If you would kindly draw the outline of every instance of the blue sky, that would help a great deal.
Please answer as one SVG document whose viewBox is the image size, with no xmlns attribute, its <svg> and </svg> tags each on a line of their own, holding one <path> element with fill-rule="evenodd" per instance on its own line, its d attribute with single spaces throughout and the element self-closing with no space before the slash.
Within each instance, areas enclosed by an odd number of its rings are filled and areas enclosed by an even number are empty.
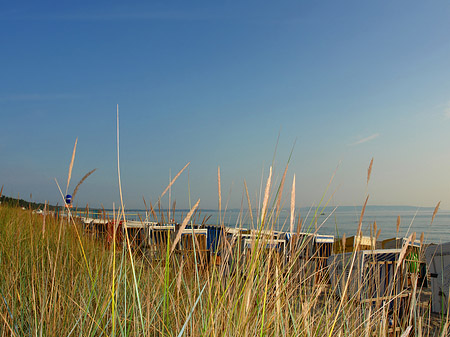
<svg viewBox="0 0 450 337">
<path fill-rule="evenodd" d="M 287 179 L 289 186 L 295 173 L 297 206 L 309 206 L 318 203 L 334 171 L 338 167 L 327 196 L 336 191 L 330 203 L 338 205 L 361 205 L 369 192 L 371 204 L 433 206 L 441 199 L 443 208 L 450 208 L 450 3 L 443 1 L 428 2 L 410 1 L 292 1 L 274 2 L 252 1 L 174 1 L 122 3 L 117 1 L 41 2 L 14 2 L 1 4 L 0 11 L 1 78 L 0 85 L 0 185 L 4 185 L 4 194 L 40 201 L 61 202 L 54 178 L 65 186 L 74 140 L 79 138 L 71 188 L 92 168 L 98 169 L 81 187 L 76 200 L 77 204 L 110 207 L 118 200 L 116 157 L 116 103 L 120 110 L 120 144 L 122 179 L 126 207 L 142 208 L 142 196 L 154 203 L 169 181 L 187 162 L 192 163 L 171 190 L 179 208 L 186 208 L 200 198 L 202 208 L 217 208 L 217 166 L 221 167 L 223 200 L 229 199 L 229 207 L 240 207 L 244 180 L 248 183 L 252 202 L 257 203 L 262 179 L 266 180 L 280 134 L 274 164 L 274 181 L 279 182 L 294 143 Z M 366 187 L 367 166 L 374 156 L 371 183 Z"/>
</svg>

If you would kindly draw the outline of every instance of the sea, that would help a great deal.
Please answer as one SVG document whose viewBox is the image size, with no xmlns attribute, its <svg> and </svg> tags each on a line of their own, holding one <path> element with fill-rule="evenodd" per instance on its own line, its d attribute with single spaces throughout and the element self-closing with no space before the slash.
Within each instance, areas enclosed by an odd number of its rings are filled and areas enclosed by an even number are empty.
<svg viewBox="0 0 450 337">
<path fill-rule="evenodd" d="M 367 206 L 362 219 L 362 229 L 364 235 L 372 235 L 375 221 L 377 230 L 380 230 L 379 240 L 397 237 L 405 237 L 415 232 L 417 240 L 424 232 L 424 243 L 439 243 L 450 242 L 450 211 L 439 209 L 433 220 L 434 208 L 426 207 L 402 206 Z M 333 235 L 340 237 L 345 233 L 347 238 L 356 234 L 361 216 L 362 206 L 343 206 L 337 207 L 329 206 L 324 208 L 301 208 L 296 210 L 295 230 L 297 230 L 299 214 L 301 219 L 301 231 Z M 200 223 L 205 220 L 207 224 L 222 224 L 226 226 L 251 229 L 256 227 L 257 220 L 260 216 L 257 210 L 253 210 L 250 215 L 249 210 L 229 209 L 227 210 L 200 210 L 196 216 L 196 222 Z M 289 231 L 290 217 L 290 210 L 282 209 L 277 217 L 273 213 L 266 225 L 278 231 Z M 183 217 L 187 214 L 189 210 L 178 210 L 170 216 L 177 222 L 181 222 Z M 136 217 L 145 218 L 145 210 L 128 210 L 129 218 Z M 399 231 L 397 233 L 397 218 L 400 217 Z"/>
</svg>

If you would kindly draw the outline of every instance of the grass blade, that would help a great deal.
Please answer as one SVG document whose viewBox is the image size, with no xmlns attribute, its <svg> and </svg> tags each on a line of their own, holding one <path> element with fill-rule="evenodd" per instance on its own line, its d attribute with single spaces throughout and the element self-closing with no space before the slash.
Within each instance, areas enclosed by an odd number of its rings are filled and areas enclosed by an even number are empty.
<svg viewBox="0 0 450 337">
<path fill-rule="evenodd" d="M 199 198 L 197 202 L 194 206 L 189 212 L 184 219 L 181 226 L 180 227 L 174 241 L 173 241 L 171 250 L 170 251 L 171 254 L 175 249 L 176 246 L 178 242 L 181 238 L 182 233 L 191 218 L 193 213 L 194 213 L 198 206 L 200 201 L 200 199 Z"/>
<path fill-rule="evenodd" d="M 68 190 L 72 174 L 72 171 L 75 157 L 77 144 L 78 138 L 76 138 L 73 150 L 71 161 L 69 167 L 68 177 L 67 182 L 66 191 L 65 195 L 67 195 Z"/>
<path fill-rule="evenodd" d="M 83 183 L 90 175 L 96 171 L 96 168 L 95 168 L 83 176 L 83 177 L 76 186 L 72 194 L 72 201 L 74 200 L 75 196 L 77 193 L 79 188 Z"/>
<path fill-rule="evenodd" d="M 290 232 L 293 233 L 294 231 L 295 212 L 295 174 L 294 174 L 292 186 L 291 195 L 290 215 Z"/>
</svg>

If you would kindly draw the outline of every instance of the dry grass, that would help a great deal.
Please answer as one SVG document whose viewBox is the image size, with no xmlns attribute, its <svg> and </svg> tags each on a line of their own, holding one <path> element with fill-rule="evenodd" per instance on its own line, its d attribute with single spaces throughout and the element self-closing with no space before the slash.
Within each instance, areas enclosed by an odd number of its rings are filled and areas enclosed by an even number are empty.
<svg viewBox="0 0 450 337">
<path fill-rule="evenodd" d="M 349 275 L 361 275 L 355 284 L 352 278 L 338 280 L 334 287 L 330 287 L 328 271 L 312 253 L 306 255 L 311 243 L 308 239 L 299 239 L 302 220 L 298 214 L 296 237 L 284 251 L 273 244 L 273 229 L 282 205 L 281 199 L 287 171 L 287 164 L 280 184 L 273 194 L 271 166 L 257 216 L 254 220 L 246 183 L 245 188 L 249 210 L 241 219 L 249 215 L 257 230 L 248 247 L 240 236 L 230 237 L 222 236 L 218 253 L 206 255 L 193 235 L 194 255 L 180 254 L 176 248 L 186 224 L 199 225 L 197 215 L 200 199 L 182 220 L 180 231 L 173 237 L 169 237 L 162 252 L 132 247 L 132 239 L 126 235 L 124 240 L 116 239 L 116 230 L 120 219 L 125 220 L 120 179 L 119 150 L 119 130 L 117 125 L 118 174 L 121 203 L 118 215 L 114 217 L 113 245 L 107 246 L 105 238 L 95 239 L 88 235 L 81 235 L 83 228 L 81 224 L 52 217 L 43 218 L 26 210 L 0 205 L 0 336 L 256 336 L 399 336 L 402 332 L 406 335 L 429 336 L 439 331 L 430 329 L 430 314 L 420 306 L 421 288 L 417 286 L 417 277 L 412 277 L 410 287 L 398 289 L 392 285 L 402 281 L 403 264 L 396 265 L 395 274 L 387 292 L 373 300 L 373 291 L 366 286 L 377 284 L 367 275 L 379 275 L 380 270 L 361 271 L 357 254 L 353 254 L 349 260 Z M 289 228 L 294 236 L 295 210 L 295 175 L 292 184 Z M 186 168 L 189 162 L 170 182 L 157 201 L 159 208 L 163 197 Z M 165 222 L 164 213 L 161 209 L 159 218 L 150 202 L 150 212 L 156 221 Z M 72 154 L 67 183 L 69 187 L 76 150 L 77 140 Z M 219 215 L 222 209 L 220 167 L 218 169 Z M 368 195 L 361 212 L 357 235 L 361 235 L 362 220 L 368 200 Z M 405 258 L 408 250 L 405 246 L 400 255 L 400 262 Z M 373 163 L 373 158 L 368 168 L 367 183 L 369 182 Z M 308 231 L 314 223 L 316 229 L 318 206 Z M 443 322 L 441 332 L 445 333 L 448 323 L 448 319 Z M 397 331 L 390 333 L 392 326 L 399 327 Z M 408 238 L 412 243 L 415 239 L 415 233 Z M 439 202 L 431 220 L 431 224 L 439 207 Z M 374 235 L 380 235 L 374 223 Z M 221 215 L 217 224 L 224 225 Z M 92 173 L 91 171 L 81 180 L 80 184 Z"/>
<path fill-rule="evenodd" d="M 69 188 L 69 186 L 71 179 L 74 162 L 76 151 L 77 144 L 78 138 L 76 138 L 72 154 L 71 161 L 69 167 L 67 183 L 65 194 L 66 196 Z"/>
<path fill-rule="evenodd" d="M 72 200 L 74 200 L 79 188 L 90 175 L 96 171 L 96 169 L 94 169 L 85 174 L 82 178 L 78 183 L 75 188 L 72 194 Z"/>
<path fill-rule="evenodd" d="M 372 158 L 368 168 L 367 179 L 367 184 L 369 183 L 371 175 L 373 165 L 373 161 L 374 159 Z"/>
<path fill-rule="evenodd" d="M 315 262 L 311 257 L 305 261 L 301 253 L 308 242 L 299 242 L 287 256 L 265 248 L 269 241 L 267 236 L 260 236 L 249 251 L 243 250 L 238 240 L 228 242 L 221 256 L 220 264 L 210 263 L 200 268 L 195 264 L 191 265 L 175 252 L 157 260 L 136 251 L 130 257 L 126 244 L 117 246 L 116 254 L 102 242 L 83 234 L 79 242 L 75 230 L 79 225 L 69 225 L 52 217 L 46 217 L 46 235 L 42 237 L 43 218 L 21 209 L 0 206 L 0 267 L 2 271 L 0 278 L 0 336 L 22 335 L 65 336 L 72 335 L 95 336 L 178 336 L 180 332 L 187 336 L 327 336 L 387 336 L 391 314 L 389 303 L 403 298 L 401 293 L 393 295 L 384 306 L 374 307 L 361 300 L 367 296 L 363 287 L 355 292 L 349 292 L 341 299 L 337 290 L 329 287 L 326 278 L 316 278 L 318 271 L 312 268 Z M 426 336 L 436 332 L 429 330 L 429 315 L 417 307 L 409 307 L 400 318 L 400 333 L 412 325 L 412 334 Z M 83 254 L 80 243 L 87 257 L 87 263 L 83 263 Z M 421 289 L 415 287 L 416 299 Z M 114 315 L 112 309 L 113 298 L 115 304 Z M 113 273 L 113 262 L 117 266 Z"/>
</svg>

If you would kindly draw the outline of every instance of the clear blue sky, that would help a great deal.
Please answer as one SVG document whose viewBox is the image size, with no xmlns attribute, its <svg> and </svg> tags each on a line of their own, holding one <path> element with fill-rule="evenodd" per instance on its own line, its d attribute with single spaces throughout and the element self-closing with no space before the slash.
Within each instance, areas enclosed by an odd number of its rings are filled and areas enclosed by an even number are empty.
<svg viewBox="0 0 450 337">
<path fill-rule="evenodd" d="M 328 195 L 337 189 L 331 203 L 338 205 L 361 205 L 368 191 L 371 204 L 433 206 L 441 199 L 443 208 L 450 208 L 450 4 L 446 1 L 291 1 L 274 2 L 254 1 L 147 1 L 128 3 L 120 1 L 35 2 L 12 1 L 2 4 L 0 10 L 0 185 L 4 185 L 4 194 L 40 201 L 61 202 L 54 178 L 64 187 L 74 141 L 78 136 L 78 146 L 70 190 L 92 168 L 98 169 L 81 187 L 76 200 L 77 204 L 109 207 L 118 200 L 116 157 L 116 103 L 120 110 L 121 167 L 125 202 L 128 208 L 143 208 L 142 197 L 154 203 L 172 177 L 190 160 L 190 166 L 174 186 L 172 193 L 178 208 L 187 208 L 189 190 L 193 204 L 200 197 L 202 208 L 217 208 L 217 166 L 221 167 L 223 200 L 230 196 L 229 207 L 240 207 L 244 179 L 248 184 L 252 201 L 257 204 L 261 180 L 267 178 L 279 132 L 280 138 L 275 158 L 274 181 L 279 182 L 292 147 L 296 140 L 287 178 L 288 186 L 296 173 L 297 206 L 317 205 L 335 169 L 339 165 Z M 372 157 L 374 161 L 371 181 L 366 192 L 367 168 Z"/>
</svg>

